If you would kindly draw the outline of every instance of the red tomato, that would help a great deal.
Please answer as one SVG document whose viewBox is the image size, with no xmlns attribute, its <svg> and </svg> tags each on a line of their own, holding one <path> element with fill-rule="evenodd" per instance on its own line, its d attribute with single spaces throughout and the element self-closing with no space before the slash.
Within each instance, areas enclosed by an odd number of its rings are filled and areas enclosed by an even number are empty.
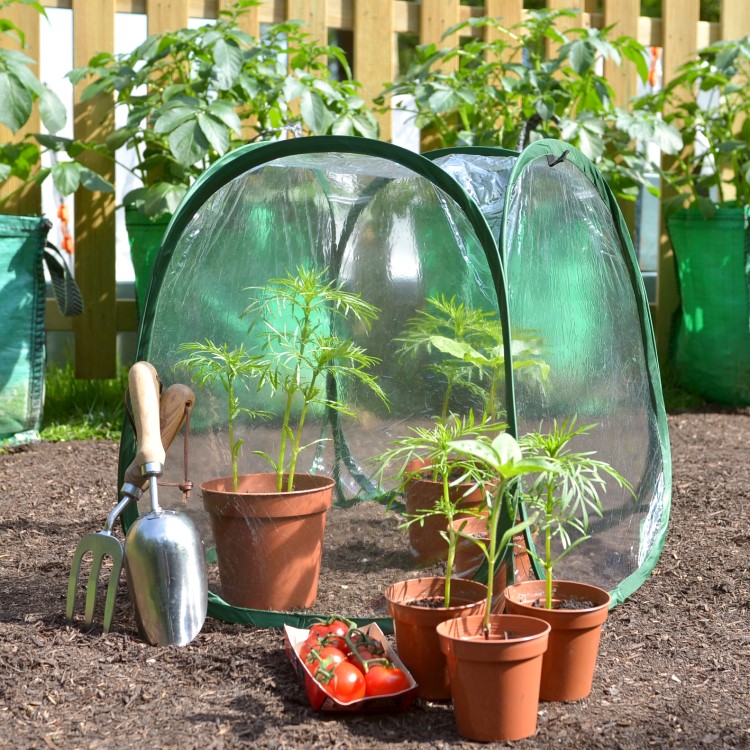
<svg viewBox="0 0 750 750">
<path fill-rule="evenodd" d="M 358 669 L 347 661 L 342 661 L 335 669 L 329 680 L 323 684 L 324 689 L 333 697 L 342 703 L 346 703 L 363 698 L 366 694 L 365 677 Z"/>
<path fill-rule="evenodd" d="M 395 666 L 372 665 L 364 676 L 367 696 L 377 696 L 392 695 L 408 688 L 410 684 L 408 678 L 404 672 Z"/>
<path fill-rule="evenodd" d="M 324 646 L 318 649 L 314 648 L 307 655 L 306 662 L 311 672 L 316 676 L 319 670 L 333 671 L 338 665 L 346 660 L 346 654 L 339 649 L 332 646 Z"/>
</svg>

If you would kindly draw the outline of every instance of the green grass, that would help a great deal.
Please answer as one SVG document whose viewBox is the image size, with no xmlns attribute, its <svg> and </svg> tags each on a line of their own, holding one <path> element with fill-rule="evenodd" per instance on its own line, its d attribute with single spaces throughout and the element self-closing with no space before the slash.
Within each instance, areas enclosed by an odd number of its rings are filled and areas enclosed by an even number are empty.
<svg viewBox="0 0 750 750">
<path fill-rule="evenodd" d="M 47 366 L 45 400 L 41 434 L 42 439 L 54 442 L 78 440 L 105 439 L 119 441 L 124 415 L 124 396 L 127 385 L 127 368 L 120 368 L 118 377 L 107 380 L 85 380 L 76 378 L 73 366 L 69 364 L 64 367 L 53 365 Z"/>
<path fill-rule="evenodd" d="M 686 389 L 679 384 L 679 380 L 677 374 L 669 364 L 663 367 L 661 372 L 662 378 L 662 388 L 666 411 L 669 413 L 674 413 L 695 410 L 703 408 L 707 405 L 707 401 L 702 397 Z"/>
</svg>

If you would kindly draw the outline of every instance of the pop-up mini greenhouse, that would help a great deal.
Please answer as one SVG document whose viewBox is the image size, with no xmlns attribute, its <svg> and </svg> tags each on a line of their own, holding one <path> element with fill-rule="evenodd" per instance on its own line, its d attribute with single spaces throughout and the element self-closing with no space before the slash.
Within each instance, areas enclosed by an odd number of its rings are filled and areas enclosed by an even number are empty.
<svg viewBox="0 0 750 750">
<path fill-rule="evenodd" d="M 334 476 L 337 499 L 328 514 L 319 592 L 312 613 L 339 612 L 363 622 L 384 615 L 381 593 L 390 582 L 417 575 L 399 519 L 385 507 L 392 494 L 376 481 L 373 459 L 410 428 L 429 425 L 446 409 L 461 416 L 494 412 L 518 435 L 572 416 L 599 425 L 585 445 L 632 482 L 636 497 L 618 487 L 607 487 L 604 517 L 591 519 L 591 540 L 576 548 L 556 570 L 557 577 L 581 579 L 610 590 L 618 603 L 638 588 L 654 567 L 662 547 L 669 514 L 671 471 L 667 429 L 649 311 L 632 246 L 615 200 L 595 167 L 575 149 L 558 141 L 538 141 L 519 154 L 499 149 L 454 149 L 418 155 L 387 143 L 348 137 L 314 137 L 248 146 L 225 156 L 195 183 L 173 216 L 158 255 L 140 329 L 137 357 L 153 363 L 165 384 L 190 381 L 177 364 L 180 344 L 204 340 L 252 352 L 260 345 L 242 315 L 260 286 L 301 269 L 315 269 L 338 287 L 356 293 L 380 311 L 370 328 L 351 322 L 344 334 L 378 360 L 371 372 L 388 398 L 388 405 L 360 385 L 338 389 L 347 412 L 315 407 L 307 418 L 302 470 Z M 451 302 L 479 312 L 494 337 L 493 365 L 473 374 L 466 363 L 446 396 L 446 361 L 451 355 L 450 344 L 409 349 L 403 342 L 411 322 Z M 229 475 L 230 460 L 221 388 L 196 390 L 196 404 L 191 420 L 189 474 L 196 487 L 209 478 Z M 238 419 L 241 473 L 268 470 L 255 451 L 273 452 L 283 404 L 252 384 L 235 389 L 243 410 L 265 413 L 259 420 L 242 411 Z M 216 570 L 211 529 L 197 489 L 186 509 L 203 534 L 209 563 L 209 613 L 224 620 L 262 625 L 304 624 L 309 612 L 276 613 L 239 607 L 224 601 Z M 168 455 L 165 479 L 179 480 L 184 469 L 178 444 Z M 120 459 L 121 471 L 135 455 L 132 430 L 125 424 Z M 328 378 L 327 389 L 337 389 L 336 378 Z M 281 308 L 275 325 L 286 326 Z"/>
</svg>

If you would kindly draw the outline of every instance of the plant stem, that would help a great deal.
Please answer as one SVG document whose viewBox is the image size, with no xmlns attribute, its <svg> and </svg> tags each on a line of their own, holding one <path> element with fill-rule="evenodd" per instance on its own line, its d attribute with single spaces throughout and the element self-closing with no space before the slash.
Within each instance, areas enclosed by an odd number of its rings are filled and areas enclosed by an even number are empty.
<svg viewBox="0 0 750 750">
<path fill-rule="evenodd" d="M 235 378 L 231 373 L 227 378 L 228 406 L 228 435 L 231 453 L 232 477 L 232 487 L 234 492 L 237 492 L 238 486 L 238 458 L 237 451 L 235 447 L 234 428 L 234 422 L 235 410 L 233 384 Z"/>
<path fill-rule="evenodd" d="M 286 447 L 288 436 L 290 431 L 289 427 L 291 416 L 294 392 L 290 391 L 287 396 L 282 426 L 280 443 L 278 457 L 276 466 L 277 480 L 277 491 L 283 491 L 283 477 L 285 465 Z M 290 476 L 293 482 L 293 475 Z"/>
<path fill-rule="evenodd" d="M 553 580 L 552 575 L 552 528 L 548 525 L 545 530 L 545 609 L 552 609 L 552 584 Z M 547 518 L 550 518 L 554 509 L 554 499 L 552 482 L 548 486 L 547 509 Z"/>
<path fill-rule="evenodd" d="M 455 531 L 453 527 L 453 514 L 450 514 L 448 521 L 448 527 L 447 531 L 450 538 L 446 563 L 444 595 L 444 605 L 446 608 L 450 606 L 451 586 L 451 581 L 455 555 L 455 539 L 454 537 Z M 443 473 L 443 496 L 446 508 L 451 508 L 450 495 L 450 487 L 448 473 Z"/>
</svg>

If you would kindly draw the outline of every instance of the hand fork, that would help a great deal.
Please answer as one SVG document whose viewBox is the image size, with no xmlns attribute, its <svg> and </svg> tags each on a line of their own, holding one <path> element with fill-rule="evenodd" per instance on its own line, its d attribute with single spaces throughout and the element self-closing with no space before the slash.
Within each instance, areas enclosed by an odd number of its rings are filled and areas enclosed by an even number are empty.
<svg viewBox="0 0 750 750">
<path fill-rule="evenodd" d="M 103 559 L 108 556 L 112 563 L 105 601 L 103 620 L 103 633 L 109 632 L 124 553 L 123 543 L 113 534 L 114 524 L 119 516 L 131 501 L 139 499 L 148 483 L 148 479 L 143 479 L 139 464 L 135 460 L 126 470 L 121 491 L 122 499 L 108 515 L 104 530 L 86 535 L 79 543 L 74 554 L 68 588 L 66 614 L 67 620 L 72 621 L 82 557 L 89 551 L 93 554 L 86 591 L 84 624 L 90 626 L 93 622 L 99 575 Z M 194 395 L 191 389 L 181 384 L 172 384 L 163 394 L 160 400 L 161 437 L 166 450 L 183 424 L 187 411 L 194 404 Z"/>
</svg>

